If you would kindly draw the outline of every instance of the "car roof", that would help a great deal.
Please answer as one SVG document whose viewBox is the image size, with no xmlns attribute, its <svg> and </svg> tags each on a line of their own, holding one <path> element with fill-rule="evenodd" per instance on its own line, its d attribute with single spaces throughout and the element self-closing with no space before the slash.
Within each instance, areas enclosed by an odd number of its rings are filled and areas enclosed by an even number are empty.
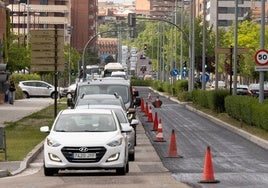
<svg viewBox="0 0 268 188">
<path fill-rule="evenodd" d="M 102 105 L 94 104 L 92 105 L 81 105 L 76 107 L 76 109 L 103 109 L 116 110 L 120 110 L 124 112 L 126 111 L 120 106 L 118 105 L 109 105 L 111 104 L 107 105 Z"/>
<path fill-rule="evenodd" d="M 120 97 L 121 96 L 117 96 L 112 94 L 87 94 L 89 95 L 84 95 L 80 98 L 83 99 L 119 99 Z"/>
<path fill-rule="evenodd" d="M 125 79 L 121 77 L 106 77 L 104 78 L 98 78 L 81 82 L 78 83 L 78 86 L 83 85 L 98 85 L 102 84 L 111 85 L 130 85 L 130 81 Z"/>
<path fill-rule="evenodd" d="M 65 109 L 60 112 L 60 114 L 75 114 L 84 113 L 99 114 L 112 114 L 112 110 L 108 109 L 95 109 L 81 108 L 81 109 L 79 108 L 77 109 Z"/>
</svg>

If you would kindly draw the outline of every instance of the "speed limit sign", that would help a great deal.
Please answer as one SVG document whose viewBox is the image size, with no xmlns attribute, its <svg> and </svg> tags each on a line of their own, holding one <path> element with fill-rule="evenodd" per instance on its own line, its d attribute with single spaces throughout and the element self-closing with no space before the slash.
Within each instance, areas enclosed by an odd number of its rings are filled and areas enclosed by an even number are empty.
<svg viewBox="0 0 268 188">
<path fill-rule="evenodd" d="M 258 50 L 256 53 L 254 59 L 255 57 L 255 61 L 257 64 L 262 66 L 263 65 L 267 65 L 268 63 L 268 52 L 267 50 L 261 49 L 262 50 Z"/>
</svg>

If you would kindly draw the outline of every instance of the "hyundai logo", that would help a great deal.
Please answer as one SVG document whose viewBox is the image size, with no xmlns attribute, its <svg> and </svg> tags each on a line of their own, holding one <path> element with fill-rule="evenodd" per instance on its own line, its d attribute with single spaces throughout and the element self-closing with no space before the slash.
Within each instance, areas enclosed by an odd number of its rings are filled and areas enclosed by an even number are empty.
<svg viewBox="0 0 268 188">
<path fill-rule="evenodd" d="M 78 149 L 80 150 L 78 151 L 83 152 L 87 152 L 89 149 L 85 147 L 82 147 Z"/>
</svg>

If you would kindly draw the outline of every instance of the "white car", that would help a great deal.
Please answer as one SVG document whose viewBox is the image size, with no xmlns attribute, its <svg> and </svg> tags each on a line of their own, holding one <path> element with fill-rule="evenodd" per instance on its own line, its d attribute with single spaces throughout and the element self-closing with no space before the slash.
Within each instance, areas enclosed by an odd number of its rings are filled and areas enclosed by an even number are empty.
<svg viewBox="0 0 268 188">
<path fill-rule="evenodd" d="M 137 119 L 132 119 L 130 124 L 126 113 L 122 107 L 118 105 L 107 105 L 99 104 L 101 105 L 96 104 L 98 105 L 81 105 L 76 106 L 76 109 L 84 109 L 88 108 L 93 109 L 109 109 L 113 110 L 116 114 L 120 123 L 121 123 L 121 126 L 126 128 L 127 129 L 131 129 L 131 131 L 126 134 L 128 138 L 128 143 L 129 157 L 129 161 L 134 161 L 135 159 L 135 154 L 136 136 L 136 132 L 135 132 L 137 124 L 139 123 Z"/>
<path fill-rule="evenodd" d="M 18 85 L 21 89 L 22 90 L 25 97 L 25 98 L 36 97 L 48 97 L 55 98 L 55 87 L 52 85 L 46 82 L 38 80 L 29 80 L 25 81 L 20 81 Z M 60 97 L 63 90 L 63 88 L 58 87 L 57 93 L 58 92 Z"/>
<path fill-rule="evenodd" d="M 40 131 L 49 133 L 44 142 L 44 174 L 47 176 L 51 176 L 63 169 L 115 169 L 118 175 L 124 175 L 129 171 L 128 148 L 128 141 L 126 133 L 132 130 L 129 128 L 122 127 L 114 111 L 103 109 L 66 109 L 59 113 L 56 118 L 50 131 L 48 126 L 41 127 Z"/>
</svg>

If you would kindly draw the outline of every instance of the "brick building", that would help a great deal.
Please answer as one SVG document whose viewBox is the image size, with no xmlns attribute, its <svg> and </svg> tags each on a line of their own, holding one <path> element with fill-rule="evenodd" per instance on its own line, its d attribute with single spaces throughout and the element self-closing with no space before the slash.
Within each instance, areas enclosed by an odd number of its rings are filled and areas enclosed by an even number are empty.
<svg viewBox="0 0 268 188">
<path fill-rule="evenodd" d="M 76 48 L 79 52 L 82 52 L 88 40 L 96 34 L 97 30 L 97 19 L 98 7 L 97 0 L 71 0 L 71 5 L 72 3 L 71 10 L 71 24 L 73 27 L 73 33 L 71 41 L 72 47 Z M 93 50 L 95 50 L 96 39 L 93 39 L 88 46 L 89 47 Z"/>
</svg>

